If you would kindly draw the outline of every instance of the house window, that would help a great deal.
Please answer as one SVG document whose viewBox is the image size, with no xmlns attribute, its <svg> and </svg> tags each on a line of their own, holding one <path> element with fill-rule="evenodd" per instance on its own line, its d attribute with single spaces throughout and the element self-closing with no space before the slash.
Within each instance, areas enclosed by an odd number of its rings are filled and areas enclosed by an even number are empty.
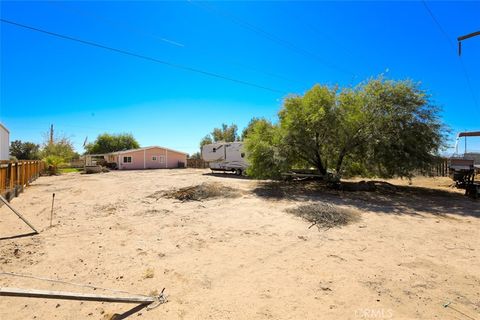
<svg viewBox="0 0 480 320">
<path fill-rule="evenodd" d="M 130 156 L 127 156 L 123 157 L 123 162 L 126 163 L 131 163 L 132 161 L 132 157 Z"/>
<path fill-rule="evenodd" d="M 152 161 L 157 161 L 157 156 L 152 156 Z"/>
<path fill-rule="evenodd" d="M 164 155 L 160 155 L 160 163 L 165 163 L 165 156 Z"/>
</svg>

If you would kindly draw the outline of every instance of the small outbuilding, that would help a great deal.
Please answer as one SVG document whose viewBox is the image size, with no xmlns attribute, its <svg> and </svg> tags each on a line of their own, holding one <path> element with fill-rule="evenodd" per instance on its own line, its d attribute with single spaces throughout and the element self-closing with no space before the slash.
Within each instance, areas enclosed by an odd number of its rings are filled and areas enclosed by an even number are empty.
<svg viewBox="0 0 480 320">
<path fill-rule="evenodd" d="M 94 154 L 86 155 L 86 165 L 89 166 L 96 165 L 99 159 L 104 160 L 109 164 L 116 163 L 116 167 L 121 170 L 126 169 L 149 169 L 172 168 L 181 168 L 186 167 L 187 159 L 187 153 L 182 152 L 158 146 L 151 146 L 149 147 L 139 148 L 103 154 Z"/>
</svg>

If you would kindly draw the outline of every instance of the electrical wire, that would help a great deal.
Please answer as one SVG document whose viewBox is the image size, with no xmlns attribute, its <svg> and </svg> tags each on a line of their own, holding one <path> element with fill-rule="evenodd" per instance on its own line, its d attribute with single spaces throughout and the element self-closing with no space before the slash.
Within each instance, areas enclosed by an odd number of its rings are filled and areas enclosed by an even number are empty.
<svg viewBox="0 0 480 320">
<path fill-rule="evenodd" d="M 297 16 L 297 19 L 302 23 L 309 29 L 314 33 L 320 34 L 322 36 L 328 39 L 329 42 L 334 44 L 341 49 L 346 53 L 352 58 L 362 59 L 362 64 L 367 64 L 370 68 L 374 69 L 374 66 L 366 59 L 364 55 L 357 53 L 359 52 L 354 52 L 349 48 L 335 39 L 336 38 L 322 31 L 318 28 L 312 24 L 308 22 L 303 20 L 300 16 Z"/>
<path fill-rule="evenodd" d="M 426 1 L 422 0 L 422 3 L 435 24 L 442 34 L 446 39 L 454 51 L 455 49 L 456 51 L 455 44 L 451 38 L 445 30 L 437 19 L 434 14 L 429 7 Z M 480 106 L 477 99 L 471 80 L 463 60 L 461 56 L 459 56 L 459 61 L 462 71 L 464 75 L 471 95 L 474 103 L 479 110 L 480 110 Z"/>
<path fill-rule="evenodd" d="M 56 7 L 70 12 L 74 12 L 75 14 L 93 18 L 113 27 L 119 27 L 126 31 L 139 35 L 148 36 L 166 43 L 178 47 L 184 47 L 184 44 L 158 35 L 133 26 L 106 18 L 99 15 L 82 9 L 74 8 L 70 6 L 65 5 L 65 3 L 60 1 L 49 1 L 46 3 L 55 5 Z"/>
<path fill-rule="evenodd" d="M 84 40 L 77 38 L 53 32 L 38 28 L 1 18 L 0 21 L 8 24 L 38 32 L 52 36 L 94 47 L 96 47 L 115 52 L 134 57 L 169 66 L 175 68 L 212 77 L 221 79 L 265 90 L 276 93 L 287 94 L 284 91 L 246 81 L 233 78 L 223 75 L 191 67 L 185 65 L 177 64 L 140 54 L 135 53 L 121 49 L 115 48 L 98 43 Z"/>
<path fill-rule="evenodd" d="M 132 26 L 132 25 L 105 18 L 95 13 L 90 12 L 84 9 L 80 9 L 69 6 L 62 2 L 54 1 L 50 1 L 49 4 L 53 4 L 58 8 L 70 13 L 77 14 L 75 15 L 91 18 L 97 20 L 112 27 L 140 36 L 148 37 L 156 40 L 160 40 L 164 42 L 175 46 L 180 49 L 193 49 L 187 45 L 187 44 L 164 38 L 144 29 Z M 225 59 L 225 56 L 220 57 L 216 56 L 215 61 L 221 60 L 226 63 L 237 67 L 241 67 L 265 75 L 292 83 L 301 84 L 305 84 L 297 80 L 291 79 L 282 75 L 267 71 L 230 59 Z M 194 48 L 193 50 L 211 57 L 212 53 L 205 50 Z"/>
<path fill-rule="evenodd" d="M 185 0 L 188 2 L 198 7 L 210 12 L 221 16 L 229 20 L 238 25 L 264 37 L 278 44 L 298 53 L 317 61 L 331 69 L 339 71 L 343 73 L 355 76 L 355 73 L 348 70 L 344 68 L 331 63 L 306 49 L 302 48 L 287 40 L 281 38 L 267 31 L 228 12 L 224 10 L 221 10 L 205 3 L 201 3 L 197 1 L 189 0 Z"/>
</svg>

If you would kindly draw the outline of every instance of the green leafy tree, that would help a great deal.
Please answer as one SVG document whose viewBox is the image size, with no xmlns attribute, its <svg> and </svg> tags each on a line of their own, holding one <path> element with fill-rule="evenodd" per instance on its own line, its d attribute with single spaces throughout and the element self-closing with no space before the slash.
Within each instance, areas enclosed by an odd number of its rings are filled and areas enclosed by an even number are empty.
<svg viewBox="0 0 480 320">
<path fill-rule="evenodd" d="M 111 134 L 105 133 L 98 136 L 94 142 L 86 145 L 85 147 L 87 154 L 100 154 L 113 152 L 118 151 L 140 148 L 139 144 L 132 134 L 122 133 L 124 134 Z"/>
<path fill-rule="evenodd" d="M 201 155 L 200 152 L 196 152 L 194 153 L 188 157 L 191 159 L 201 159 Z"/>
<path fill-rule="evenodd" d="M 78 153 L 75 152 L 72 141 L 67 137 L 54 137 L 53 141 L 50 140 L 47 133 L 45 136 L 45 141 L 41 150 L 40 155 L 45 162 L 47 166 L 48 171 L 52 174 L 57 174 L 59 166 L 66 165 L 70 161 L 79 157 Z"/>
<path fill-rule="evenodd" d="M 280 125 L 283 134 L 282 145 L 283 152 L 287 155 L 291 162 L 292 166 L 307 164 L 314 167 L 322 174 L 326 174 L 333 150 L 332 139 L 336 132 L 336 125 L 338 116 L 336 102 L 336 88 L 331 88 L 324 86 L 316 85 L 303 96 L 292 96 L 285 99 L 284 105 L 279 114 Z"/>
<path fill-rule="evenodd" d="M 229 127 L 227 124 L 223 124 L 222 123 L 221 128 L 214 128 L 214 129 L 211 134 L 214 142 L 218 142 L 222 141 L 227 142 L 232 142 L 238 140 L 238 137 L 237 132 L 238 128 L 237 125 L 233 124 L 232 123 Z"/>
<path fill-rule="evenodd" d="M 60 156 L 54 155 L 48 155 L 50 156 L 46 156 L 43 160 L 46 164 L 48 172 L 52 175 L 54 175 L 58 173 L 58 171 L 59 167 L 66 164 L 64 160 L 65 159 Z"/>
<path fill-rule="evenodd" d="M 20 140 L 16 140 L 11 142 L 10 149 L 10 155 L 15 158 L 19 160 L 35 160 L 40 159 L 40 151 L 39 153 L 40 146 L 37 144 L 30 142 L 23 142 Z"/>
<path fill-rule="evenodd" d="M 204 147 L 202 146 L 213 143 L 213 141 L 210 135 L 208 135 L 204 137 L 200 142 L 200 147 Z"/>
<path fill-rule="evenodd" d="M 352 89 L 340 89 L 317 85 L 302 96 L 291 96 L 286 99 L 283 107 L 279 113 L 279 123 L 270 130 L 277 133 L 275 139 L 255 133 L 256 125 L 252 133 L 247 136 L 247 156 L 251 164 L 250 173 L 254 176 L 265 178 L 265 174 L 261 173 L 262 164 L 270 162 L 274 170 L 268 170 L 267 175 L 273 177 L 278 176 L 278 169 L 284 170 L 293 168 L 314 167 L 320 174 L 334 173 L 339 177 L 343 174 L 377 175 L 382 177 L 401 176 L 409 176 L 415 171 L 427 168 L 434 160 L 439 150 L 443 147 L 445 128 L 438 115 L 440 110 L 430 102 L 427 93 L 416 84 L 410 81 L 395 81 L 379 78 L 369 80 Z M 260 161 L 256 158 L 259 150 L 269 145 L 274 152 L 264 152 L 262 156 L 269 157 Z"/>
<path fill-rule="evenodd" d="M 226 124 L 222 124 L 220 128 L 214 128 L 212 132 L 204 137 L 200 142 L 200 147 L 205 146 L 203 145 L 210 144 L 216 142 L 232 142 L 237 141 L 239 137 L 238 137 L 237 133 L 238 129 L 237 125 L 231 124 L 230 126 Z"/>
<path fill-rule="evenodd" d="M 252 132 L 253 128 L 257 122 L 261 122 L 268 123 L 268 120 L 264 119 L 266 118 L 261 118 L 253 117 L 249 122 L 247 126 L 243 129 L 241 137 L 241 140 L 244 141 L 251 132 Z"/>
<path fill-rule="evenodd" d="M 78 158 L 79 154 L 75 152 L 72 141 L 67 137 L 61 137 L 59 138 L 55 138 L 52 143 L 49 140 L 44 143 L 40 154 L 42 158 L 46 158 L 50 156 L 55 156 L 61 158 L 63 163 L 67 163 L 73 159 Z"/>
<path fill-rule="evenodd" d="M 250 166 L 247 169 L 247 175 L 262 179 L 267 178 L 280 178 L 280 173 L 286 170 L 289 164 L 283 152 L 283 148 L 281 129 L 280 127 L 266 120 L 255 121 L 250 128 L 247 139 L 244 140 L 247 153 L 247 158 Z"/>
<path fill-rule="evenodd" d="M 432 104 L 427 93 L 417 84 L 410 81 L 385 81 L 381 79 L 373 79 L 362 86 L 362 92 L 370 109 L 370 118 L 373 119 L 371 126 L 371 132 L 367 136 L 368 140 L 372 139 L 373 143 L 366 143 L 361 147 L 364 151 L 358 155 L 364 159 L 367 170 L 381 177 L 404 176 L 410 177 L 414 171 L 424 171 L 434 162 L 440 150 L 446 147 L 445 143 L 447 130 L 439 117 L 440 108 Z"/>
</svg>

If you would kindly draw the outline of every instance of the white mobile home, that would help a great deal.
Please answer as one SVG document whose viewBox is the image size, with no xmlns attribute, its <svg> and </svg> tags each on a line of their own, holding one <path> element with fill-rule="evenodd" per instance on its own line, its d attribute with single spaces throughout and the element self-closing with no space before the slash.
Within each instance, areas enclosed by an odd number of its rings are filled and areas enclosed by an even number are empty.
<svg viewBox="0 0 480 320">
<path fill-rule="evenodd" d="M 4 125 L 0 123 L 0 160 L 9 160 L 9 149 L 10 145 L 9 136 L 9 131 Z"/>
<path fill-rule="evenodd" d="M 229 171 L 234 172 L 238 175 L 243 174 L 248 166 L 245 157 L 245 153 L 243 149 L 243 142 L 219 142 L 217 143 L 209 144 L 203 146 L 201 152 L 203 160 L 209 162 L 209 166 L 212 171 Z"/>
</svg>

